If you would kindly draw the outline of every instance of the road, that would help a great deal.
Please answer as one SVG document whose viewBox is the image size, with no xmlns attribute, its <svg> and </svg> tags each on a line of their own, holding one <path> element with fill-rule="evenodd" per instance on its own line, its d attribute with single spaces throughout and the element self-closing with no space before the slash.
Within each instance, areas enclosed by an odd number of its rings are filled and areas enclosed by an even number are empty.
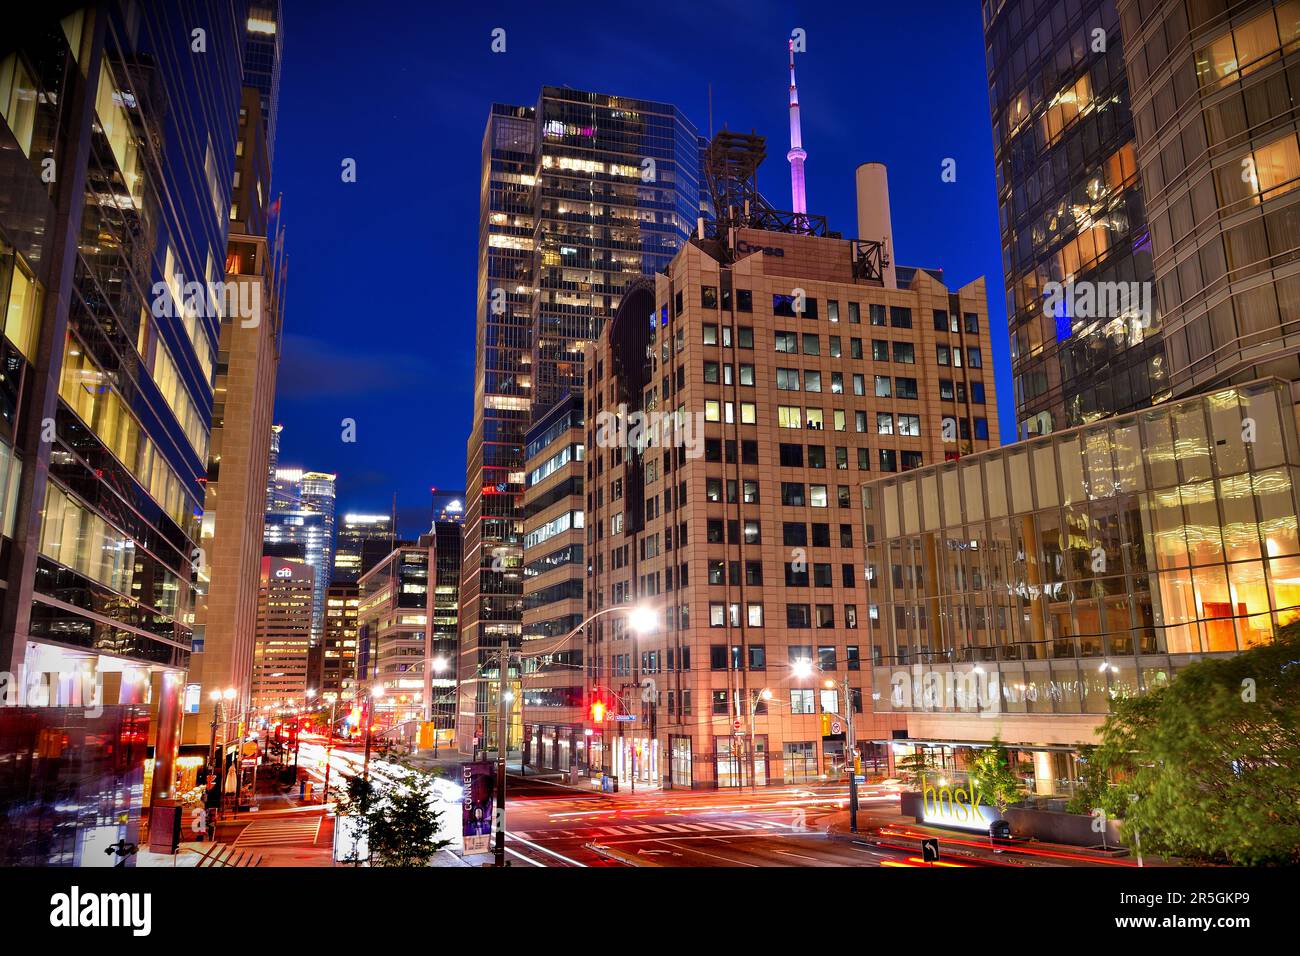
<svg viewBox="0 0 1300 956">
<path fill-rule="evenodd" d="M 772 788 L 755 792 L 654 792 L 613 796 L 512 777 L 508 791 L 507 843 L 537 865 L 596 866 L 625 865 L 624 860 L 675 867 L 900 866 L 922 865 L 913 847 L 892 848 L 830 839 L 825 833 L 830 818 L 847 807 L 847 788 L 833 786 Z M 897 794 L 882 788 L 866 787 L 860 796 L 860 806 L 897 805 Z"/>
<path fill-rule="evenodd" d="M 654 791 L 611 795 L 593 791 L 586 781 L 575 787 L 511 774 L 507 789 L 507 854 L 512 864 L 542 867 L 590 867 L 646 864 L 673 867 L 924 866 L 909 840 L 877 846 L 873 834 L 854 842 L 830 839 L 826 832 L 831 817 L 847 809 L 847 786 L 822 785 L 768 788 L 757 791 Z M 361 773 L 362 755 L 351 749 L 336 745 L 331 756 L 332 782 Z M 897 807 L 898 794 L 888 787 L 860 787 L 859 804 L 865 814 L 874 806 L 887 811 Z M 302 743 L 301 764 L 319 779 L 326 752 L 318 743 Z M 398 768 L 371 755 L 371 775 L 382 781 Z M 442 782 L 448 815 L 455 819 L 453 785 Z M 979 863 L 948 861 L 943 866 L 971 866 Z"/>
</svg>

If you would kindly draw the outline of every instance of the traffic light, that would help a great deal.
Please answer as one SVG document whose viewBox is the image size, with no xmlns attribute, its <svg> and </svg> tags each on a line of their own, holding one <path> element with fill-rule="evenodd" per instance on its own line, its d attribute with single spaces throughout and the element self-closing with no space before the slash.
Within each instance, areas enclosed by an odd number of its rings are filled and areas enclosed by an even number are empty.
<svg viewBox="0 0 1300 956">
<path fill-rule="evenodd" d="M 591 702 L 590 714 L 592 722 L 598 724 L 603 724 L 605 718 L 606 706 L 602 700 L 598 698 Z"/>
</svg>

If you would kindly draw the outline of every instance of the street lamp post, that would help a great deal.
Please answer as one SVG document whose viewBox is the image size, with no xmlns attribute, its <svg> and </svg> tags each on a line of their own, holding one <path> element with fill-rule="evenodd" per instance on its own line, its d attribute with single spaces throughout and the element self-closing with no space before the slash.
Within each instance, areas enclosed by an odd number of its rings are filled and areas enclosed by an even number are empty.
<svg viewBox="0 0 1300 956">
<path fill-rule="evenodd" d="M 209 758 L 209 768 L 215 779 L 215 787 L 217 794 L 216 811 L 219 817 L 224 783 L 222 774 L 224 759 L 219 760 L 216 741 L 218 725 L 223 727 L 223 744 L 225 735 L 224 726 L 226 720 L 222 709 L 224 701 L 233 701 L 237 694 L 235 688 L 229 687 L 223 690 L 212 690 L 209 696 L 213 703 L 213 718 L 211 724 L 211 732 Z"/>
<path fill-rule="evenodd" d="M 826 688 L 839 688 L 845 703 L 843 719 L 845 723 L 846 739 L 846 760 L 849 776 L 850 832 L 857 833 L 858 799 L 856 776 L 856 740 L 854 731 L 852 689 L 846 680 L 842 681 L 832 675 L 823 680 Z M 822 674 L 827 673 L 819 666 L 815 665 L 810 661 L 804 660 L 796 663 L 794 669 L 795 676 L 806 678 L 811 676 L 814 670 Z"/>
<path fill-rule="evenodd" d="M 374 685 L 369 691 L 367 699 L 366 714 L 366 726 L 363 768 L 363 776 L 367 783 L 369 782 L 369 767 L 372 744 L 372 734 L 374 719 L 374 701 L 384 696 L 384 689 L 382 685 Z"/>
<path fill-rule="evenodd" d="M 503 646 L 497 657 L 499 675 L 496 791 L 498 824 L 494 849 L 494 864 L 499 867 L 505 866 L 506 781 L 506 759 L 508 747 L 509 709 L 514 693 L 507 695 L 506 685 L 512 660 L 519 664 L 520 685 L 522 693 L 522 649 L 511 650 Z M 545 652 L 550 653 L 559 648 L 585 629 L 597 617 L 619 611 L 628 611 L 628 622 L 634 633 L 641 633 L 657 627 L 658 617 L 652 608 L 642 605 L 614 605 L 594 612 Z"/>
<path fill-rule="evenodd" d="M 750 701 L 749 710 L 749 735 L 751 774 L 751 790 L 756 790 L 756 743 L 755 726 L 756 710 L 760 703 L 770 701 L 774 698 L 771 689 L 765 687 Z"/>
</svg>

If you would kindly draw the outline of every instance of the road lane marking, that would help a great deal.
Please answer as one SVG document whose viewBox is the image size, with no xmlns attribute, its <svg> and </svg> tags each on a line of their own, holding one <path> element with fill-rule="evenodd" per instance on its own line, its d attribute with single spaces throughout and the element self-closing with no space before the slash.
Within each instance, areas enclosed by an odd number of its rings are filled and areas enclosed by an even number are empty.
<svg viewBox="0 0 1300 956">
<path fill-rule="evenodd" d="M 691 853 L 696 853 L 716 859 L 722 860 L 732 865 L 741 865 L 753 868 L 758 868 L 758 864 L 748 862 L 741 860 L 737 860 L 717 854 L 713 854 L 699 849 L 688 847 L 676 847 Z M 674 842 L 666 841 L 661 841 L 670 846 L 675 846 Z"/>
</svg>

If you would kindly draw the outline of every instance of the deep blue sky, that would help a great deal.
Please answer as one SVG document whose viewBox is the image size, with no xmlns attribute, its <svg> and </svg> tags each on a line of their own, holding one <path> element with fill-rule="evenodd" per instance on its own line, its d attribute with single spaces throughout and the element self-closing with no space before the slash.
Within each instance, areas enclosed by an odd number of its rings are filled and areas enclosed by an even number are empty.
<svg viewBox="0 0 1300 956">
<path fill-rule="evenodd" d="M 284 463 L 339 473 L 340 510 L 387 510 L 396 491 L 405 531 L 425 528 L 430 487 L 463 488 L 471 417 L 480 152 L 486 116 L 492 101 L 532 105 L 544 83 L 674 102 L 707 134 L 708 84 L 712 83 L 714 124 L 767 135 L 770 155 L 760 173 L 760 188 L 777 206 L 789 206 L 786 41 L 795 26 L 806 30 L 808 51 L 797 58 L 811 211 L 827 215 L 834 230 L 855 234 L 853 172 L 859 162 L 880 161 L 889 165 L 896 262 L 944 268 L 950 288 L 984 275 L 988 286 L 1002 433 L 1014 434 L 987 93 L 979 5 L 973 0 L 930 0 L 907 4 L 845 3 L 792 4 L 766 0 L 575 4 L 466 4 L 285 0 L 284 55 L 274 190 L 283 193 L 289 264 L 285 341 L 276 406 Z M 357 160 L 357 183 L 340 181 L 344 157 Z M 506 53 L 490 52 L 491 31 L 506 29 Z M 341 442 L 343 418 L 357 421 L 357 443 Z M 941 162 L 956 159 L 956 183 L 941 182 Z"/>
</svg>

